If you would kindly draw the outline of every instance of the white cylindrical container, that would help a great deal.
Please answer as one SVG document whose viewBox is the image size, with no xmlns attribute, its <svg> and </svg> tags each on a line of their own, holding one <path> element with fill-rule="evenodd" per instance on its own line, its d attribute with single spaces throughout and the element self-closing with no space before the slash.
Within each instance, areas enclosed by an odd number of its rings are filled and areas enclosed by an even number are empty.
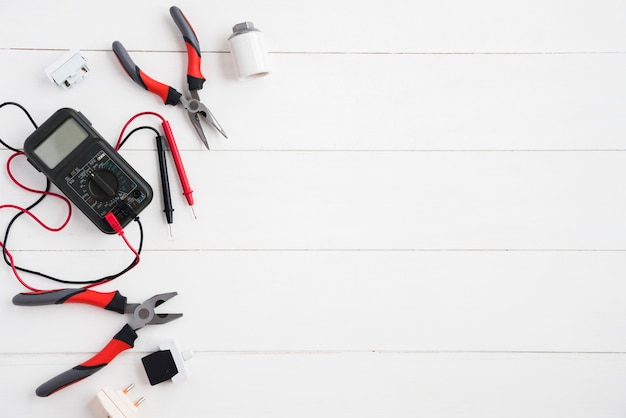
<svg viewBox="0 0 626 418">
<path fill-rule="evenodd" d="M 235 69 L 236 75 L 239 80 L 247 80 L 267 75 L 270 71 L 268 60 L 268 56 L 264 42 L 263 33 L 259 30 L 255 28 L 253 22 L 245 22 L 234 25 L 233 30 L 233 34 L 229 37 L 228 41 Z"/>
</svg>

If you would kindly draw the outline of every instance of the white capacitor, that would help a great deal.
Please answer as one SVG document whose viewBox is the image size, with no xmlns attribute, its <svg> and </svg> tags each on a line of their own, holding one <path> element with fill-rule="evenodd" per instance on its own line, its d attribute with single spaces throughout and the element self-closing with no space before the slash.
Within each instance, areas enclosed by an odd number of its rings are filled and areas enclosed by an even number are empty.
<svg viewBox="0 0 626 418">
<path fill-rule="evenodd" d="M 252 22 L 243 22 L 232 27 L 233 33 L 229 38 L 228 41 L 237 77 L 240 80 L 246 80 L 263 76 L 268 74 L 270 70 L 267 51 L 264 42 L 263 33 L 255 27 Z"/>
</svg>

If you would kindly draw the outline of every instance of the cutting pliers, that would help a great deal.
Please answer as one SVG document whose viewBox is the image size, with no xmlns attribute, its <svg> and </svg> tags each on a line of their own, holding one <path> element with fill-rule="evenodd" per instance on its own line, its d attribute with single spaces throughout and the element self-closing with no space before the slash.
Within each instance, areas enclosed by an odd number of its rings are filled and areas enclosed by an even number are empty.
<svg viewBox="0 0 626 418">
<path fill-rule="evenodd" d="M 226 138 L 228 137 L 208 108 L 200 101 L 198 92 L 203 86 L 205 79 L 201 71 L 201 53 L 198 39 L 189 22 L 178 7 L 172 6 L 169 12 L 183 36 L 186 46 L 188 59 L 187 82 L 189 89 L 189 97 L 182 94 L 172 87 L 157 81 L 146 75 L 134 62 L 123 45 L 118 41 L 113 42 L 112 48 L 119 61 L 132 80 L 145 89 L 159 96 L 166 105 L 176 105 L 180 103 L 186 110 L 189 118 L 204 145 L 209 149 L 209 145 L 200 123 L 201 117 L 221 133 Z"/>
<path fill-rule="evenodd" d="M 161 314 L 155 313 L 155 308 L 161 304 L 177 295 L 177 292 L 158 294 L 141 303 L 127 303 L 127 298 L 118 291 L 104 293 L 82 288 L 80 289 L 62 289 L 49 291 L 21 293 L 13 297 L 13 304 L 21 306 L 37 306 L 70 303 L 77 303 L 88 304 L 108 310 L 123 314 L 130 314 L 131 318 L 104 348 L 97 354 L 88 360 L 60 374 L 39 386 L 36 390 L 36 394 L 41 397 L 46 397 L 70 385 L 90 376 L 104 367 L 122 352 L 133 347 L 137 336 L 136 331 L 147 325 L 163 324 L 179 318 L 183 314 Z"/>
</svg>

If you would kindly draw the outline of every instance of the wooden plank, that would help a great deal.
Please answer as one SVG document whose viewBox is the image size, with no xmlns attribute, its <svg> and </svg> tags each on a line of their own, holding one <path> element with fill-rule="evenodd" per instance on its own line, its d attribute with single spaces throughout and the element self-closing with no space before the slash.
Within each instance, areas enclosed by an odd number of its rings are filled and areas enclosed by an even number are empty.
<svg viewBox="0 0 626 418">
<path fill-rule="evenodd" d="M 626 267 L 623 252 L 548 252 L 354 251 L 342 252 L 280 251 L 214 252 L 194 251 L 144 252 L 142 264 L 115 282 L 102 287 L 103 291 L 119 289 L 133 302 L 143 300 L 156 293 L 178 291 L 179 295 L 162 306 L 162 312 L 183 312 L 185 317 L 166 325 L 149 327 L 141 330 L 136 350 L 148 350 L 162 338 L 176 337 L 198 351 L 420 351 L 589 352 L 626 352 L 622 323 L 626 312 L 622 296 L 626 291 L 623 273 Z M 0 350 L 4 353 L 90 352 L 99 350 L 124 323 L 123 317 L 88 306 L 72 305 L 29 308 L 13 306 L 8 299 L 22 290 L 3 266 L 2 275 L 5 285 L 5 303 L 0 305 L 0 314 L 15 320 L 2 322 L 2 334 L 13 336 L 4 340 Z M 22 262 L 67 279 L 87 279 L 115 271 L 127 257 L 115 252 L 29 252 L 19 255 Z M 33 285 L 49 289 L 60 285 L 27 277 Z"/>
<path fill-rule="evenodd" d="M 277 70 L 269 77 L 247 83 L 236 81 L 228 54 L 208 54 L 203 62 L 209 78 L 202 96 L 229 135 L 228 141 L 209 127 L 204 128 L 213 150 L 622 150 L 626 126 L 623 116 L 623 99 L 626 95 L 626 54 L 572 55 L 323 55 L 292 54 L 271 56 Z M 124 122 L 137 112 L 148 110 L 160 112 L 170 120 L 181 149 L 201 150 L 202 146 L 182 109 L 163 106 L 159 98 L 144 91 L 127 77 L 111 52 L 85 52 L 92 67 L 92 74 L 72 90 L 64 91 L 46 79 L 42 70 L 59 55 L 58 51 L 0 51 L 0 60 L 7 63 L 0 85 L 4 100 L 18 101 L 28 108 L 39 124 L 60 107 L 67 106 L 81 110 L 92 122 L 98 131 L 112 142 L 116 141 Z M 153 77 L 181 88 L 185 68 L 184 55 L 177 53 L 134 53 L 135 60 Z M 0 113 L 0 137 L 19 147 L 33 128 L 15 111 L 2 109 Z M 128 148 L 154 149 L 154 141 L 148 137 L 130 142 Z M 147 124 L 158 127 L 158 119 L 146 116 L 132 126 Z"/>
<path fill-rule="evenodd" d="M 190 152 L 183 153 L 196 202 L 195 208 L 198 218 L 194 219 L 184 201 L 178 185 L 173 185 L 175 211 L 174 240 L 168 238 L 162 213 L 155 156 L 145 151 L 124 154 L 157 190 L 154 202 L 141 215 L 146 231 L 145 249 L 317 249 L 334 250 L 353 249 L 410 250 L 451 249 L 617 250 L 626 248 L 623 214 L 626 210 L 626 202 L 620 193 L 622 178 L 626 177 L 626 153 L 609 152 Z M 12 243 L 13 249 L 124 249 L 120 239 L 102 234 L 77 212 L 67 230 L 42 240 L 42 229 L 32 222 L 20 222 L 15 228 Z M 58 225 L 64 217 L 65 206 L 51 201 L 37 211 Z M 15 172 L 28 184 L 41 184 L 41 176 L 22 159 Z M 3 197 L 6 202 L 32 200 L 12 186 Z M 10 211 L 2 211 L 0 219 L 8 219 Z M 131 236 L 136 236 L 136 228 L 129 228 Z"/>
<path fill-rule="evenodd" d="M 626 32 L 623 22 L 626 5 L 620 0 L 601 0 L 586 2 L 526 0 L 463 2 L 449 0 L 434 2 L 423 0 L 408 2 L 404 0 L 367 1 L 356 4 L 352 1 L 320 0 L 313 3 L 305 1 L 267 1 L 261 6 L 251 0 L 236 0 L 217 6 L 208 2 L 189 2 L 180 6 L 194 26 L 203 49 L 207 51 L 226 51 L 232 25 L 250 19 L 265 32 L 270 50 L 284 52 L 408 52 L 415 53 L 446 52 L 450 53 L 493 52 L 576 52 L 623 51 Z M 149 6 L 138 2 L 109 1 L 94 5 L 83 2 L 68 2 L 61 8 L 55 3 L 38 0 L 23 6 L 14 4 L 4 7 L 0 22 L 0 48 L 32 48 L 41 49 L 78 47 L 84 49 L 108 49 L 113 40 L 121 40 L 131 49 L 156 50 L 183 50 L 184 46 L 168 12 L 171 2 L 161 0 L 150 2 Z M 22 28 L 31 26 L 33 22 L 50 22 L 36 31 L 25 32 Z"/>
<path fill-rule="evenodd" d="M 623 354 L 606 356 L 590 355 L 427 353 L 293 353 L 278 355 L 271 353 L 200 353 L 190 363 L 193 377 L 178 384 L 165 383 L 149 386 L 139 360 L 143 354 L 127 354 L 95 375 L 44 400 L 35 398 L 33 391 L 39 380 L 57 372 L 64 364 L 78 362 L 78 356 L 44 355 L 0 356 L 0 371 L 9 383 L 0 395 L 0 413 L 32 418 L 50 415 L 51 411 L 62 411 L 66 418 L 96 416 L 95 395 L 104 385 L 122 389 L 131 381 L 137 385 L 128 396 L 133 402 L 143 395 L 147 399 L 138 411 L 139 415 L 152 417 L 195 416 L 317 417 L 329 415 L 376 417 L 390 414 L 396 417 L 413 417 L 422 415 L 432 417 L 550 417 L 554 416 L 583 417 L 619 417 L 626 412 L 623 400 L 626 372 Z"/>
</svg>

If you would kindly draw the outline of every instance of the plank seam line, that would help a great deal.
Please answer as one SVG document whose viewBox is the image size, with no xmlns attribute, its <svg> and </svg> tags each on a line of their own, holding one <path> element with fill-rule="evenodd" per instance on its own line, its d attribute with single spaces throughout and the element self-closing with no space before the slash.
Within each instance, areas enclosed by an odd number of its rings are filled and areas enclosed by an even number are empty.
<svg viewBox="0 0 626 418">
<path fill-rule="evenodd" d="M 356 354 L 368 354 L 391 355 L 403 354 L 426 355 L 509 355 L 513 356 L 524 355 L 540 356 L 545 355 L 555 356 L 559 355 L 604 356 L 622 356 L 626 355 L 626 351 L 581 351 L 559 350 L 442 350 L 379 350 L 375 349 L 353 350 L 199 350 L 195 349 L 193 354 L 221 354 L 244 355 L 333 355 Z M 74 352 L 14 352 L 0 353 L 0 358 L 7 356 L 32 356 L 55 355 L 69 356 L 80 355 L 89 355 L 95 353 L 90 351 L 78 351 Z M 150 351 L 132 350 L 134 351 L 128 354 L 143 355 L 151 353 Z"/>
<path fill-rule="evenodd" d="M 383 248 L 379 249 L 374 248 L 364 249 L 305 249 L 301 248 L 291 249 L 270 248 L 266 249 L 256 249 L 250 248 L 236 249 L 232 248 L 214 249 L 209 248 L 183 249 L 156 248 L 152 249 L 144 248 L 142 252 L 205 252 L 425 252 L 423 253 L 432 252 L 486 252 L 484 253 L 494 252 L 498 253 L 505 252 L 539 252 L 543 253 L 548 252 L 594 253 L 592 252 L 609 253 L 619 253 L 626 252 L 626 249 L 468 249 L 456 248 L 444 249 L 440 248 L 424 249 L 387 249 Z M 12 249 L 13 253 L 24 252 L 40 252 L 44 253 L 71 252 L 127 252 L 127 249 L 82 249 Z"/>
<path fill-rule="evenodd" d="M 626 148 L 617 148 L 611 149 L 607 148 L 591 149 L 584 149 L 579 149 L 212 149 L 210 154 L 227 153 L 429 153 L 613 153 L 615 152 L 620 153 L 626 151 Z M 148 148 L 142 149 L 137 148 L 133 149 L 129 148 L 125 152 L 151 152 L 155 150 Z M 184 152 L 206 152 L 205 150 L 197 149 L 180 149 Z M 0 151 L 10 151 L 4 147 L 0 147 Z"/>
<path fill-rule="evenodd" d="M 269 54 L 284 55 L 422 55 L 426 56 L 445 55 L 520 55 L 524 56 L 529 55 L 613 55 L 626 54 L 626 51 L 609 50 L 607 51 L 500 51 L 494 51 L 490 52 L 486 51 L 268 51 Z M 67 51 L 63 48 L 11 47 L 0 48 L 5 51 L 40 51 L 44 52 L 57 51 Z M 130 49 L 129 52 L 140 53 L 186 53 L 186 50 L 176 49 L 172 50 L 164 49 Z M 201 53 L 206 54 L 230 54 L 230 51 L 222 50 L 202 50 Z M 110 49 L 85 48 L 80 51 L 89 52 L 111 52 Z"/>
</svg>

